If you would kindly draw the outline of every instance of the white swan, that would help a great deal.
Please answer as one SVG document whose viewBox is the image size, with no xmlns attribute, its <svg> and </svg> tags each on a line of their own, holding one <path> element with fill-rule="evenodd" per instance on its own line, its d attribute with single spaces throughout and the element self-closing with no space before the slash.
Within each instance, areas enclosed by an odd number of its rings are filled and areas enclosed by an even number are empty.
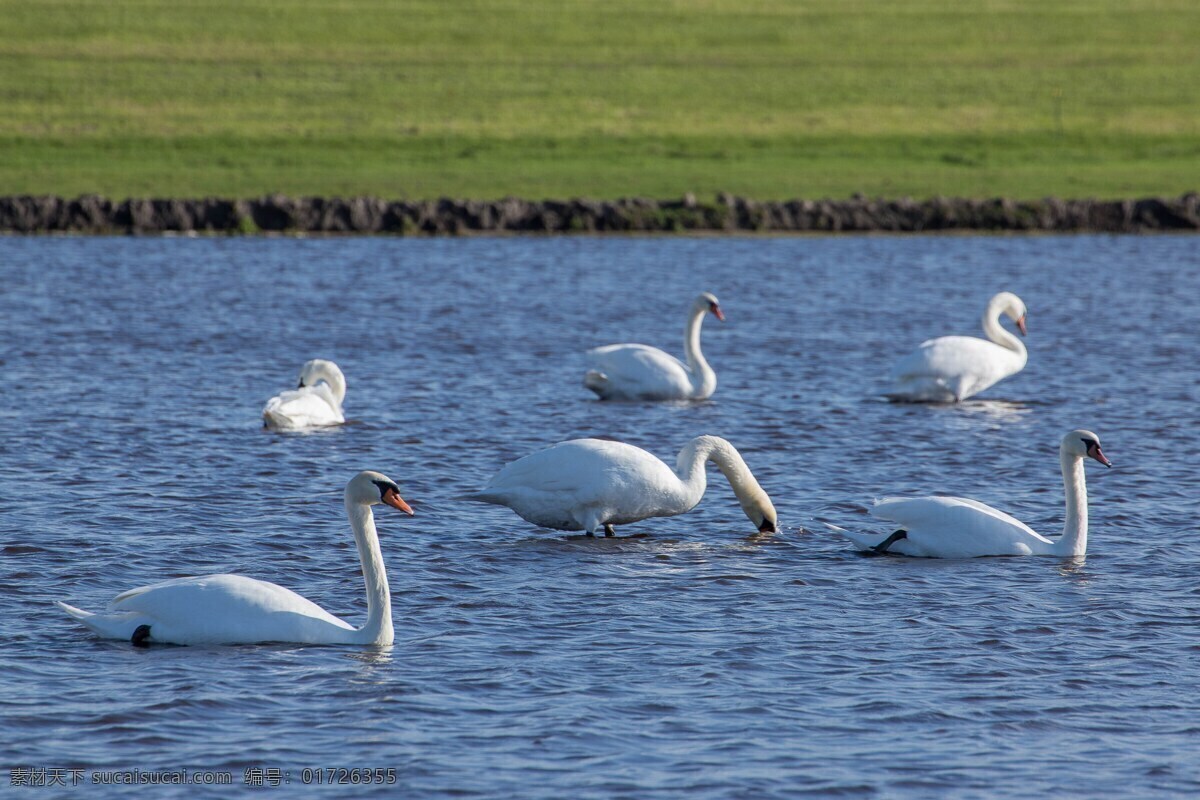
<svg viewBox="0 0 1200 800">
<path fill-rule="evenodd" d="M 680 450 L 675 471 L 649 452 L 628 444 L 591 438 L 571 440 L 521 458 L 500 470 L 482 491 L 466 495 L 465 499 L 507 506 L 524 519 L 538 526 L 570 531 L 583 530 L 592 535 L 599 530 L 612 537 L 614 525 L 686 513 L 698 504 L 706 489 L 705 461 L 713 461 L 728 479 L 748 518 L 763 532 L 776 531 L 777 517 L 774 507 L 736 449 L 723 438 L 700 435 Z"/>
<path fill-rule="evenodd" d="M 891 371 L 892 389 L 886 395 L 890 400 L 908 402 L 959 402 L 1022 370 L 1027 362 L 1027 350 L 1023 343 L 1000 325 L 999 318 L 1002 312 L 1014 321 L 1023 337 L 1026 333 L 1026 306 L 1014 293 L 1001 292 L 990 300 L 983 314 L 982 325 L 988 340 L 963 336 L 945 336 L 926 341 L 914 352 L 899 361 Z"/>
<path fill-rule="evenodd" d="M 716 389 L 716 375 L 703 357 L 700 347 L 700 328 L 705 315 L 711 313 L 723 322 L 725 318 L 716 297 L 708 292 L 696 297 L 689 312 L 684 347 L 687 360 L 686 364 L 662 350 L 639 344 L 616 344 L 594 348 L 587 352 L 591 368 L 584 376 L 584 386 L 597 394 L 602 399 L 631 400 L 672 400 L 707 399 Z"/>
<path fill-rule="evenodd" d="M 153 642 L 185 645 L 278 642 L 314 644 L 353 644 L 388 645 L 394 641 L 390 596 L 371 506 L 383 502 L 412 516 L 412 508 L 401 498 L 396 484 L 381 473 L 366 471 L 355 476 L 345 487 L 344 501 L 359 552 L 367 593 L 367 624 L 357 629 L 292 591 L 272 583 L 231 574 L 181 578 L 132 589 L 115 597 L 106 612 L 91 613 L 57 601 L 57 606 L 102 637 L 129 640 L 138 645 Z"/>
<path fill-rule="evenodd" d="M 1056 540 L 1045 538 L 1011 516 L 975 500 L 953 497 L 889 498 L 879 501 L 871 511 L 873 516 L 899 525 L 900 529 L 890 534 L 861 534 L 831 526 L 861 550 L 922 557 L 951 558 L 1008 555 L 1039 555 L 1082 556 L 1086 553 L 1088 526 L 1087 503 L 1083 458 L 1090 457 L 1109 467 L 1113 466 L 1101 450 L 1098 436 L 1090 431 L 1076 430 L 1065 435 L 1060 444 L 1060 459 L 1066 494 L 1066 517 L 1062 536 Z"/>
<path fill-rule="evenodd" d="M 269 400 L 262 412 L 265 427 L 276 429 L 294 429 L 335 425 L 344 423 L 342 404 L 346 391 L 346 383 L 343 373 L 333 361 L 315 359 L 307 362 L 302 368 L 297 389 L 285 391 Z"/>
</svg>

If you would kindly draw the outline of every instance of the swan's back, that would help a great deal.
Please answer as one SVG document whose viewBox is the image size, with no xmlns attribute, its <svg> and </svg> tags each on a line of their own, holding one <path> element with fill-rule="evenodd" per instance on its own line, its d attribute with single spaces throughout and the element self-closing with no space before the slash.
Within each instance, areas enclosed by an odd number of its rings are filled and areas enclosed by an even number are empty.
<svg viewBox="0 0 1200 800">
<path fill-rule="evenodd" d="M 588 438 L 564 442 L 514 461 L 499 471 L 482 491 L 467 495 L 468 499 L 508 506 L 526 520 L 538 525 L 564 530 L 585 530 L 583 519 L 590 515 L 614 524 L 663 515 L 664 508 L 671 508 L 670 513 L 679 513 L 688 509 L 673 510 L 671 503 L 678 497 L 682 485 L 675 473 L 661 460 L 640 448 L 620 442 Z"/>
<path fill-rule="evenodd" d="M 314 427 L 341 424 L 344 420 L 340 404 L 328 384 L 322 383 L 286 391 L 270 399 L 263 410 L 264 423 L 269 427 L 279 429 Z"/>
<path fill-rule="evenodd" d="M 564 442 L 521 458 L 509 464 L 493 477 L 486 488 L 491 491 L 532 490 L 551 492 L 566 492 L 582 495 L 604 488 L 641 485 L 646 479 L 658 484 L 678 479 L 666 464 L 645 450 L 622 442 L 600 439 L 586 438 Z"/>
<path fill-rule="evenodd" d="M 604 377 L 603 383 L 593 377 L 586 385 L 603 398 L 642 400 L 684 399 L 693 396 L 692 373 L 680 360 L 657 348 L 639 344 L 615 344 L 591 349 L 587 353 L 590 369 Z"/>
<path fill-rule="evenodd" d="M 118 595 L 110 605 L 111 613 L 95 615 L 99 617 L 122 615 L 130 621 L 129 635 L 138 624 L 149 624 L 155 640 L 192 644 L 227 644 L 275 641 L 302 642 L 328 642 L 333 630 L 355 631 L 351 626 L 295 592 L 272 583 L 229 573 L 198 577 L 180 578 L 137 588 Z"/>
<path fill-rule="evenodd" d="M 945 400 L 960 400 L 977 393 L 1021 369 L 1024 363 L 1017 353 L 988 340 L 970 336 L 945 336 L 926 341 L 916 350 L 896 363 L 891 372 L 891 378 L 894 384 L 893 394 L 910 399 Z"/>
<path fill-rule="evenodd" d="M 908 537 L 894 543 L 888 550 L 908 555 L 950 558 L 989 555 L 1026 555 L 1043 551 L 1052 543 L 1015 518 L 988 505 L 968 498 L 927 496 L 916 498 L 889 498 L 879 501 L 871 510 L 872 515 L 906 531 Z"/>
</svg>

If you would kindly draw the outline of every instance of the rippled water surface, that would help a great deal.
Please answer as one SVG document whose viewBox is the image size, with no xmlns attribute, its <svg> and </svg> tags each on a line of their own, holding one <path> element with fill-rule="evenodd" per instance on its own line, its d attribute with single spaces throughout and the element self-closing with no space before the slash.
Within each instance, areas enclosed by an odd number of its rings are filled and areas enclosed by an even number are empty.
<svg viewBox="0 0 1200 800">
<path fill-rule="evenodd" d="M 703 798 L 821 796 L 1196 796 L 1200 791 L 1200 545 L 1197 538 L 1200 239 L 1077 237 L 1008 238 L 106 239 L 0 238 L 0 546 L 0 768 L 229 770 L 278 769 L 296 788 L 306 767 L 393 767 L 403 796 Z M 394 600 L 397 640 L 391 649 L 283 646 L 182 648 L 99 641 L 51 605 L 56 598 L 98 610 L 120 590 L 176 576 L 232 571 L 285 584 L 358 625 L 366 615 L 362 581 L 340 494 L 346 479 L 367 467 L 397 479 L 417 516 L 376 509 Z M 647 538 L 587 541 L 530 526 L 505 509 L 455 501 L 512 459 L 570 437 L 606 434 L 647 448 L 670 462 L 690 437 L 708 432 L 733 441 L 776 502 L 782 531 L 760 539 L 716 470 L 701 506 L 681 517 L 626 526 Z M 978 497 L 1055 536 L 1063 523 L 1057 440 L 1075 426 L 1096 430 L 1116 468 L 1087 467 L 1093 526 L 1085 562 L 1044 558 L 941 561 L 859 557 L 819 523 L 874 528 L 864 512 L 875 496 L 942 492 Z M 983 303 L 1001 288 L 1018 292 L 1029 306 L 1029 367 L 959 408 L 891 405 L 877 398 L 890 363 L 931 335 L 978 332 Z M 702 342 L 721 382 L 712 401 L 692 405 L 599 404 L 580 386 L 586 347 L 637 340 L 679 353 L 686 305 L 702 289 L 719 295 L 729 322 L 706 321 Z M 262 431 L 259 410 L 313 356 L 335 359 L 348 376 L 347 426 L 311 435 Z M 155 796 L 195 796 L 180 787 Z"/>
</svg>

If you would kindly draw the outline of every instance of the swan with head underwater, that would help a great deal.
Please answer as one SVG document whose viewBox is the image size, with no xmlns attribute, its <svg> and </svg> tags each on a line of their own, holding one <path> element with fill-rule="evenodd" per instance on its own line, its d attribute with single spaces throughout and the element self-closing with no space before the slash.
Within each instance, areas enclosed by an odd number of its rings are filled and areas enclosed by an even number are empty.
<svg viewBox="0 0 1200 800">
<path fill-rule="evenodd" d="M 268 401 L 262 412 L 265 427 L 278 430 L 284 430 L 337 425 L 345 422 L 342 407 L 346 392 L 346 382 L 343 373 L 334 362 L 321 359 L 313 359 L 304 364 L 300 373 L 297 389 L 283 392 Z"/>
<path fill-rule="evenodd" d="M 583 385 L 604 400 L 647 400 L 654 401 L 707 399 L 715 391 L 717 380 L 715 374 L 703 356 L 700 346 L 700 330 L 704 318 L 709 312 L 722 322 L 725 318 L 717 298 L 709 293 L 703 293 L 695 299 L 689 311 L 684 343 L 687 364 L 660 349 L 640 344 L 616 344 L 589 349 L 587 356 L 591 367 L 584 376 Z"/>
<path fill-rule="evenodd" d="M 760 532 L 775 532 L 778 520 L 773 504 L 735 448 L 727 440 L 714 436 L 699 436 L 680 450 L 675 471 L 654 455 L 638 447 L 616 441 L 591 438 L 571 440 L 521 458 L 501 469 L 482 491 L 466 495 L 464 499 L 506 506 L 533 525 L 567 531 L 584 531 L 590 536 L 603 529 L 606 536 L 614 536 L 613 527 L 651 518 L 681 515 L 697 505 L 707 489 L 705 463 L 712 460 L 729 481 L 746 515 Z"/>
<path fill-rule="evenodd" d="M 1102 452 L 1098 435 L 1086 430 L 1074 430 L 1064 436 L 1060 444 L 1060 461 L 1065 489 L 1066 517 L 1062 536 L 1056 540 L 1047 539 L 1011 516 L 978 501 L 955 497 L 886 498 L 877 502 L 870 512 L 874 517 L 901 526 L 890 534 L 864 534 L 829 526 L 864 551 L 934 558 L 967 558 L 989 556 L 1046 555 L 1081 557 L 1087 552 L 1088 516 L 1084 458 L 1091 458 L 1110 468 L 1112 464 Z"/>
<path fill-rule="evenodd" d="M 353 478 L 345 487 L 344 502 L 360 557 L 367 595 L 367 620 L 363 628 L 354 627 L 290 590 L 269 582 L 232 574 L 179 578 L 133 589 L 118 595 L 105 612 L 93 613 L 57 601 L 56 605 L 103 638 L 129 640 L 135 644 L 164 643 L 184 645 L 210 645 L 267 643 L 390 645 L 394 638 L 389 589 L 371 506 L 383 502 L 411 516 L 414 512 L 401 497 L 396 483 L 381 473 L 366 470 Z"/>
<path fill-rule="evenodd" d="M 898 362 L 891 371 L 892 389 L 884 395 L 893 401 L 950 403 L 959 402 L 1022 370 L 1027 362 L 1027 350 L 1021 340 L 1003 328 L 999 320 L 1001 313 L 1013 320 L 1022 336 L 1026 335 L 1026 306 L 1018 296 L 1010 292 L 1000 292 L 990 299 L 982 318 L 982 327 L 988 339 L 964 336 L 945 336 L 926 341 L 915 351 Z"/>
</svg>

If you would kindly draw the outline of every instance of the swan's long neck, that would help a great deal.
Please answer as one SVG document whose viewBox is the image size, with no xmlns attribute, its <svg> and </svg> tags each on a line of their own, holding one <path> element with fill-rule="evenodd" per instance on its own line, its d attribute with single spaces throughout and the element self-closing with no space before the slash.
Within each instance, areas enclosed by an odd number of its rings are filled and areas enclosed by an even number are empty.
<svg viewBox="0 0 1200 800">
<path fill-rule="evenodd" d="M 986 336 L 990 341 L 1015 353 L 1023 365 L 1027 360 L 1027 349 L 1021 340 L 1002 326 L 999 319 L 1003 311 L 1001 303 L 993 302 L 986 307 L 982 320 L 982 326 Z"/>
<path fill-rule="evenodd" d="M 325 370 L 321 376 L 329 385 L 331 390 L 340 407 L 343 403 L 346 392 L 346 382 L 343 374 L 338 370 Z"/>
<path fill-rule="evenodd" d="M 679 454 L 677 465 L 677 473 L 683 483 L 692 506 L 699 502 L 706 488 L 705 463 L 711 460 L 721 471 L 729 482 L 744 511 L 753 520 L 752 509 L 770 507 L 769 499 L 737 450 L 726 440 L 713 436 L 700 436 L 689 443 Z"/>
<path fill-rule="evenodd" d="M 394 638 L 389 587 L 372 512 L 369 505 L 352 502 L 347 498 L 346 509 L 354 534 L 363 572 L 368 604 L 368 616 L 366 624 L 355 633 L 359 643 L 386 645 L 392 643 Z"/>
<path fill-rule="evenodd" d="M 685 337 L 684 348 L 688 366 L 692 374 L 692 382 L 695 389 L 706 396 L 711 394 L 715 390 L 716 380 L 715 374 L 702 354 L 700 342 L 700 333 L 704 318 L 708 312 L 705 308 L 693 307 L 685 329 Z"/>
<path fill-rule="evenodd" d="M 1082 556 L 1086 553 L 1088 526 L 1087 497 L 1083 459 L 1064 450 L 1059 453 L 1064 484 L 1066 511 L 1063 534 L 1054 547 L 1061 555 Z"/>
<path fill-rule="evenodd" d="M 706 489 L 707 483 L 705 464 L 712 449 L 711 444 L 707 441 L 715 437 L 702 436 L 690 441 L 680 452 L 677 459 L 676 473 L 683 485 L 684 504 L 689 509 L 699 503 Z"/>
</svg>

